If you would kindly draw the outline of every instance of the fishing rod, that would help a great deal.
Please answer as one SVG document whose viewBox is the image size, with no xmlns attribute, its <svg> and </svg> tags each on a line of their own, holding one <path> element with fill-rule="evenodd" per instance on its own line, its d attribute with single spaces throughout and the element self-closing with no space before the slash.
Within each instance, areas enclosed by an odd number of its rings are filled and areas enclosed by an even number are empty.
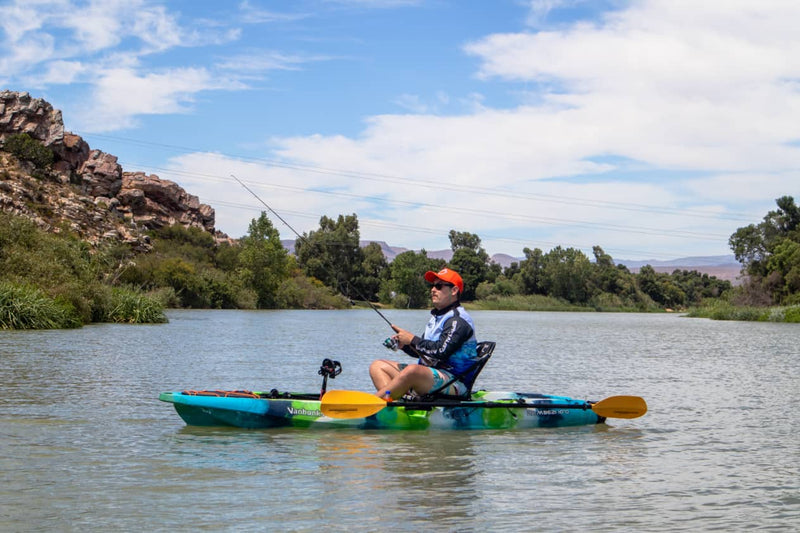
<svg viewBox="0 0 800 533">
<path fill-rule="evenodd" d="M 236 176 L 231 173 L 231 177 L 235 180 L 246 190 L 258 200 L 262 204 L 287 227 L 302 241 L 306 244 L 310 244 L 307 238 L 303 236 L 290 225 L 290 224 L 265 202 L 252 190 Z M 395 328 L 385 315 L 362 294 L 356 286 L 351 286 L 352 290 L 356 293 L 358 297 L 365 301 L 369 306 L 373 310 L 396 332 Z M 338 277 L 335 276 L 337 280 L 338 284 Z M 339 288 L 341 291 L 341 284 Z"/>
</svg>

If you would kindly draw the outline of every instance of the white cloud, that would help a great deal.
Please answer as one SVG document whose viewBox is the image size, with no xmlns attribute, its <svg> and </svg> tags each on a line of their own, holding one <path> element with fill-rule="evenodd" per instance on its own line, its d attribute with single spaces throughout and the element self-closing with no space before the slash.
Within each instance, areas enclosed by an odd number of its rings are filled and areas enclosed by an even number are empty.
<svg viewBox="0 0 800 533">
<path fill-rule="evenodd" d="M 419 114 L 373 116 L 360 137 L 318 136 L 273 139 L 278 157 L 319 168 L 349 169 L 351 176 L 296 174 L 293 179 L 307 187 L 325 186 L 359 193 L 358 203 L 371 194 L 385 194 L 390 199 L 427 199 L 441 193 L 446 210 L 385 202 L 382 215 L 399 226 L 425 220 L 425 226 L 505 233 L 524 228 L 557 242 L 580 242 L 620 248 L 675 249 L 727 253 L 726 236 L 745 223 L 742 217 L 726 217 L 722 198 L 736 199 L 758 190 L 766 204 L 793 187 L 792 172 L 800 168 L 800 151 L 794 141 L 800 137 L 800 93 L 794 80 L 800 78 L 800 37 L 785 20 L 800 20 L 800 4 L 785 2 L 759 5 L 704 2 L 701 6 L 673 1 L 643 2 L 612 14 L 598 24 L 577 23 L 560 31 L 491 35 L 465 48 L 481 60 L 480 74 L 487 80 L 547 81 L 555 90 L 538 98 L 539 103 L 498 112 L 485 101 L 469 116 L 434 117 L 420 96 L 404 94 L 399 101 Z M 662 177 L 634 186 L 609 155 L 641 163 L 641 176 L 656 170 Z M 408 181 L 392 186 L 356 178 L 353 173 L 386 174 L 386 169 Z M 601 203 L 594 207 L 576 202 L 538 201 L 529 195 L 548 189 L 555 198 L 595 198 Z M 483 189 L 489 185 L 509 190 L 516 198 L 488 196 Z M 618 202 L 646 207 L 640 210 L 616 208 Z M 353 212 L 343 200 L 341 212 Z M 651 206 L 664 206 L 668 210 L 660 213 Z"/>
<path fill-rule="evenodd" d="M 307 63 L 326 60 L 326 58 L 318 56 L 306 56 L 285 54 L 277 51 L 256 51 L 254 50 L 225 58 L 218 63 L 215 67 L 222 70 L 234 72 L 240 75 L 258 74 L 259 75 L 272 70 L 299 70 L 303 65 Z"/>
<path fill-rule="evenodd" d="M 800 6 L 796 1 L 729 1 L 647 0 L 629 4 L 605 2 L 619 8 L 602 18 L 547 26 L 559 8 L 577 10 L 590 5 L 579 0 L 528 0 L 531 31 L 489 35 L 464 45 L 464 51 L 477 61 L 476 76 L 486 84 L 486 90 L 463 96 L 418 93 L 416 88 L 397 87 L 394 103 L 409 113 L 370 115 L 359 135 L 288 136 L 269 139 L 270 157 L 290 165 L 238 161 L 218 154 L 196 154 L 173 159 L 174 179 L 217 209 L 218 227 L 238 237 L 260 207 L 228 175 L 232 173 L 249 180 L 281 214 L 289 213 L 302 232 L 316 227 L 320 215 L 358 212 L 364 238 L 379 238 L 401 246 L 445 247 L 449 228 L 478 233 L 489 251 L 519 254 L 523 246 L 603 246 L 615 256 L 727 253 L 726 237 L 739 226 L 759 220 L 777 197 L 795 190 L 800 158 L 800 35 L 795 28 Z M 219 20 L 186 20 L 161 5 L 138 0 L 87 3 L 81 11 L 74 2 L 19 2 L 0 7 L 0 20 L 10 52 L 0 56 L 0 76 L 24 76 L 38 84 L 64 83 L 89 85 L 91 108 L 80 114 L 79 131 L 100 132 L 134 126 L 141 115 L 187 113 L 201 91 L 236 90 L 274 70 L 309 70 L 309 63 L 332 59 L 303 52 L 260 51 L 250 43 L 235 52 L 214 49 L 212 59 L 189 65 L 164 52 L 180 47 L 237 40 L 240 31 Z M 266 12 L 245 1 L 234 15 L 239 23 L 270 24 L 302 16 Z M 497 87 L 519 98 L 518 105 L 496 104 Z M 349 2 L 358 7 L 396 7 L 414 2 Z M 462 115 L 441 115 L 454 104 L 468 110 Z"/>
<path fill-rule="evenodd" d="M 76 61 L 53 61 L 47 65 L 41 76 L 30 76 L 30 82 L 35 86 L 41 86 L 53 84 L 68 84 L 73 83 L 83 76 L 87 72 L 87 68 L 83 63 Z"/>
<path fill-rule="evenodd" d="M 378 8 L 390 8 L 412 6 L 423 4 L 425 0 L 325 0 L 328 2 L 334 4 L 339 4 L 351 6 L 369 8 L 373 9 Z"/>
<path fill-rule="evenodd" d="M 300 13 L 285 13 L 262 9 L 253 5 L 250 1 L 241 1 L 238 7 L 239 11 L 239 18 L 241 22 L 248 24 L 257 24 L 274 23 L 301 20 L 311 15 Z"/>
<path fill-rule="evenodd" d="M 403 94 L 395 99 L 395 103 L 399 106 L 413 113 L 423 114 L 428 112 L 430 108 L 427 104 L 423 103 L 419 95 L 409 94 Z"/>
<path fill-rule="evenodd" d="M 245 87 L 237 78 L 241 73 L 221 75 L 204 66 L 153 67 L 144 61 L 147 57 L 174 48 L 224 42 L 237 38 L 236 29 L 181 26 L 177 15 L 168 11 L 166 7 L 144 0 L 94 0 L 83 3 L 65 0 L 30 0 L 0 7 L 0 18 L 6 40 L 3 46 L 7 53 L 0 55 L 0 70 L 7 78 L 31 87 L 44 87 L 50 85 L 85 84 L 90 92 L 82 101 L 80 108 L 70 110 L 79 120 L 71 126 L 86 132 L 104 132 L 127 128 L 136 124 L 138 116 L 145 114 L 163 114 L 187 112 L 196 93 L 209 90 L 235 90 Z"/>
<path fill-rule="evenodd" d="M 564 7 L 597 0 L 529 0 L 529 12 L 527 20 L 527 24 L 532 27 L 539 27 L 545 24 L 547 17 L 551 11 Z"/>
<path fill-rule="evenodd" d="M 168 70 L 161 73 L 153 73 L 142 75 L 131 69 L 119 68 L 96 73 L 97 77 L 90 104 L 79 116 L 79 130 L 87 132 L 104 132 L 127 128 L 135 125 L 135 117 L 147 114 L 164 114 L 183 113 L 188 111 L 196 93 L 201 91 L 232 87 L 227 83 L 216 79 L 203 68 L 185 68 Z"/>
</svg>

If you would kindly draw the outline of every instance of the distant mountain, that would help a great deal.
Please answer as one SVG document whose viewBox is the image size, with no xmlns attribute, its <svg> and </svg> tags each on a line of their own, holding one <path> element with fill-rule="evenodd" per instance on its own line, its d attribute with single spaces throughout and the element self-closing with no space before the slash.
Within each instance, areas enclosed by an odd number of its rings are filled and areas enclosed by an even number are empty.
<svg viewBox="0 0 800 533">
<path fill-rule="evenodd" d="M 390 246 L 384 241 L 377 241 L 361 240 L 359 243 L 362 248 L 373 242 L 375 242 L 380 245 L 384 255 L 390 263 L 398 254 L 411 250 L 407 248 Z M 448 261 L 452 258 L 453 252 L 449 250 L 426 251 L 428 257 L 447 260 Z M 282 244 L 290 253 L 294 253 L 295 239 L 282 239 Z"/>
<path fill-rule="evenodd" d="M 676 270 L 694 270 L 720 279 L 730 281 L 733 285 L 738 285 L 742 282 L 741 275 L 741 264 L 736 261 L 734 255 L 721 255 L 719 256 L 705 256 L 687 257 L 668 261 L 650 260 L 643 261 L 623 260 L 616 261 L 616 263 L 625 265 L 631 272 L 636 273 L 645 265 L 651 265 L 656 272 L 671 273 Z"/>
<path fill-rule="evenodd" d="M 736 260 L 734 255 L 719 255 L 717 256 L 706 256 L 686 257 L 667 261 L 654 259 L 646 260 L 630 260 L 622 259 L 614 261 L 617 264 L 622 264 L 630 268 L 641 268 L 642 266 L 649 265 L 655 267 L 676 267 L 711 266 L 741 266 Z"/>
<path fill-rule="evenodd" d="M 513 262 L 519 263 L 524 260 L 524 257 L 520 258 L 511 256 L 507 254 L 495 254 L 491 256 L 492 262 L 499 264 L 504 268 L 509 267 Z"/>
<path fill-rule="evenodd" d="M 718 255 L 716 256 L 701 256 L 687 257 L 670 260 L 629 260 L 625 259 L 615 260 L 615 264 L 620 264 L 628 267 L 631 271 L 636 272 L 643 266 L 650 265 L 658 272 L 671 272 L 676 269 L 681 270 L 697 270 L 701 272 L 706 272 L 713 269 L 728 273 L 722 278 L 727 279 L 734 279 L 738 274 L 741 267 L 733 255 Z M 410 250 L 407 248 L 390 246 L 384 241 L 377 241 L 361 240 L 359 246 L 364 247 L 372 242 L 376 242 L 380 245 L 385 257 L 391 262 L 396 256 Z M 509 267 L 513 262 L 522 262 L 525 257 L 515 257 L 507 254 L 499 253 L 491 256 L 491 260 L 505 268 Z M 426 250 L 428 257 L 449 261 L 453 254 L 452 250 L 447 249 L 443 250 Z M 282 240 L 282 244 L 290 253 L 294 253 L 295 240 Z"/>
<path fill-rule="evenodd" d="M 734 255 L 719 255 L 717 256 L 702 256 L 688 257 L 671 260 L 628 260 L 624 259 L 615 260 L 615 264 L 626 266 L 631 272 L 636 273 L 645 265 L 651 265 L 656 272 L 671 273 L 675 270 L 694 270 L 737 284 L 741 283 L 740 274 L 741 266 L 735 259 Z M 390 246 L 385 241 L 374 241 L 380 245 L 385 257 L 390 262 L 398 255 L 410 249 Z M 503 268 L 507 268 L 514 262 L 520 263 L 525 257 L 514 257 L 509 254 L 493 254 L 491 258 L 494 263 L 500 264 Z M 454 253 L 448 249 L 444 250 L 426 251 L 429 257 L 449 261 Z M 290 253 L 294 253 L 295 240 L 282 240 L 282 244 Z M 360 241 L 361 248 L 367 246 L 371 241 L 364 240 Z"/>
</svg>

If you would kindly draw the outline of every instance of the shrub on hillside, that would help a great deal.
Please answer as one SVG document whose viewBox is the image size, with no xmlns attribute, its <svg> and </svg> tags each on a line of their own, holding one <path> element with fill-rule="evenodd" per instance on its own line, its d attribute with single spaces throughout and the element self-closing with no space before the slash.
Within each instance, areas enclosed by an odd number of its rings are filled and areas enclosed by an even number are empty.
<svg viewBox="0 0 800 533">
<path fill-rule="evenodd" d="M 34 139 L 26 133 L 10 135 L 5 141 L 3 149 L 17 157 L 18 159 L 32 162 L 37 169 L 48 169 L 53 163 L 55 158 L 54 153 L 40 142 Z"/>
</svg>

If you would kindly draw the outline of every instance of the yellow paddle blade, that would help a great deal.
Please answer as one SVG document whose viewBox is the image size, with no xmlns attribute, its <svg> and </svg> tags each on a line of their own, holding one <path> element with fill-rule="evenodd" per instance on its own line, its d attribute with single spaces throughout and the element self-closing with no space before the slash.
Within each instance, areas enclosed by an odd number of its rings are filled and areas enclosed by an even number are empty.
<svg viewBox="0 0 800 533">
<path fill-rule="evenodd" d="M 613 396 L 600 401 L 592 405 L 592 410 L 600 416 L 608 418 L 636 418 L 644 415 L 647 411 L 647 405 L 643 398 L 635 396 Z"/>
<path fill-rule="evenodd" d="M 324 395 L 321 401 L 321 410 L 323 414 L 332 418 L 346 419 L 361 418 L 371 416 L 386 407 L 386 401 L 372 394 L 358 391 L 331 390 Z"/>
</svg>

